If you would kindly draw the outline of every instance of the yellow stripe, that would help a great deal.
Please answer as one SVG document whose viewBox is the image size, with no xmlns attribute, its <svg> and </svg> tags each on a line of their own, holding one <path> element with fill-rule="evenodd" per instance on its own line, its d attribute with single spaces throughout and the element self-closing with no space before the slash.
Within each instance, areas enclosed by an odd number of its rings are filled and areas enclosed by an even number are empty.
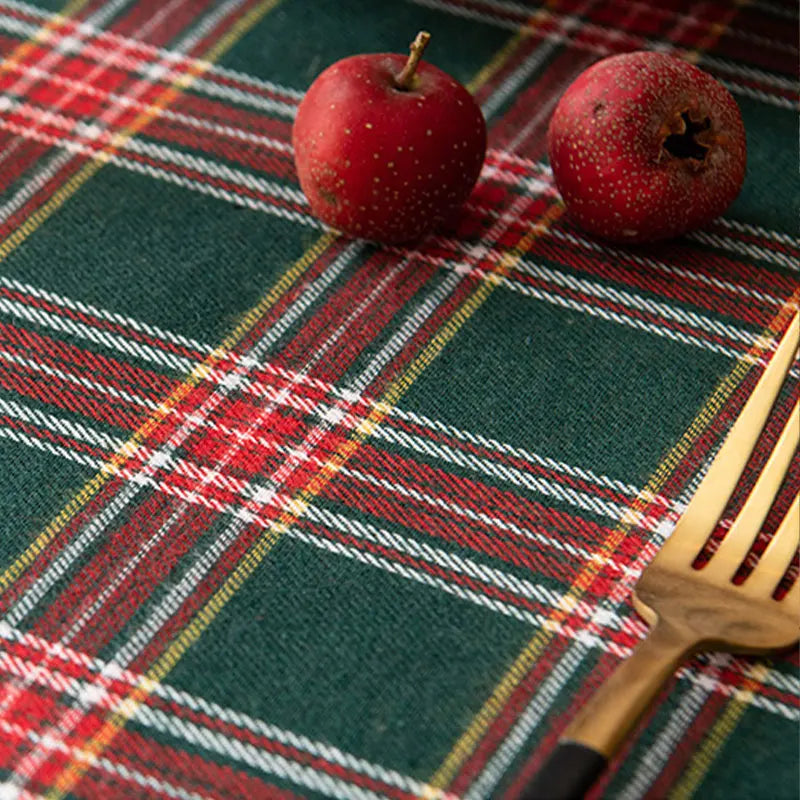
<svg viewBox="0 0 800 800">
<path fill-rule="evenodd" d="M 71 790 L 99 753 L 103 751 L 153 690 L 208 627 L 228 602 L 252 574 L 281 537 L 305 512 L 309 505 L 365 440 L 370 436 L 403 394 L 486 300 L 500 283 L 499 277 L 509 272 L 531 245 L 564 210 L 558 205 L 549 209 L 517 246 L 504 255 L 497 270 L 498 279 L 481 283 L 399 378 L 394 381 L 367 417 L 358 426 L 348 440 L 342 443 L 309 482 L 289 503 L 289 507 L 259 538 L 222 585 L 182 631 L 126 698 L 115 712 L 108 717 L 100 731 L 73 758 L 56 780 L 46 796 L 51 799 L 60 798 Z M 503 64 L 496 58 L 491 62 L 492 68 L 480 71 L 485 81 Z M 506 59 L 515 48 L 506 46 L 503 50 Z"/>
<path fill-rule="evenodd" d="M 487 65 L 480 70 L 466 86 L 469 91 L 473 93 L 484 84 L 501 68 L 506 64 L 510 56 L 522 43 L 525 39 L 530 38 L 540 23 L 551 20 L 552 16 L 547 9 L 556 9 L 559 0 L 548 0 L 545 4 L 546 8 L 542 8 L 535 10 L 510 38 L 507 42 L 493 57 Z"/>
<path fill-rule="evenodd" d="M 20 65 L 28 55 L 36 46 L 45 42 L 55 30 L 61 27 L 86 6 L 89 0 L 72 0 L 59 13 L 55 14 L 26 41 L 17 46 L 13 52 L 0 61 L 0 74 Z"/>
<path fill-rule="evenodd" d="M 555 624 L 547 625 L 530 640 L 503 676 L 489 697 L 460 737 L 428 783 L 432 788 L 444 788 L 449 784 L 472 753 L 492 723 L 502 710 L 513 692 L 552 639 L 560 623 L 564 621 L 612 553 L 625 537 L 638 516 L 683 458 L 697 437 L 707 426 L 749 370 L 748 364 L 741 359 L 710 398 L 679 442 L 673 447 L 658 467 L 632 505 L 629 514 L 623 517 L 602 546 L 598 554 L 578 575 L 565 596 L 563 608 L 556 610 L 550 619 Z M 727 26 L 718 24 L 703 41 L 704 47 L 711 47 Z M 692 62 L 699 60 L 701 52 L 699 47 L 686 56 Z M 555 9 L 559 0 L 548 0 L 546 8 Z M 786 306 L 775 319 L 783 318 Z"/>
<path fill-rule="evenodd" d="M 490 80 L 493 75 L 505 64 L 510 56 L 519 46 L 524 38 L 528 37 L 529 33 L 526 29 L 521 29 L 511 36 L 507 42 L 479 72 L 465 85 L 468 90 L 473 93 Z"/>
<path fill-rule="evenodd" d="M 142 443 L 174 408 L 203 380 L 207 378 L 212 369 L 220 362 L 302 275 L 336 237 L 333 233 L 325 233 L 295 262 L 289 267 L 266 295 L 252 308 L 247 312 L 237 326 L 212 353 L 208 355 L 172 393 L 130 438 L 67 504 L 29 546 L 0 576 L 0 593 L 4 592 L 33 562 L 74 516 L 110 479 L 117 475 L 126 462 L 134 455 Z"/>
<path fill-rule="evenodd" d="M 684 800 L 693 796 L 707 774 L 713 762 L 717 757 L 736 728 L 758 689 L 767 680 L 769 669 L 764 663 L 753 664 L 747 678 L 731 699 L 723 712 L 705 736 L 701 744 L 693 755 L 681 778 L 670 793 L 670 797 Z M 800 289 L 796 291 L 783 310 L 787 312 L 781 319 L 771 326 L 773 333 L 780 330 L 784 327 L 785 318 L 796 311 L 800 300 Z"/>
<path fill-rule="evenodd" d="M 449 784 L 475 749 L 514 691 L 556 634 L 561 624 L 568 617 L 613 553 L 622 542 L 647 506 L 691 449 L 695 442 L 717 415 L 753 366 L 753 357 L 763 355 L 763 342 L 783 327 L 796 306 L 800 291 L 799 289 L 783 307 L 759 340 L 736 364 L 710 397 L 684 434 L 659 465 L 627 513 L 602 544 L 594 558 L 588 562 L 577 576 L 564 598 L 563 606 L 552 613 L 542 629 L 532 637 L 503 676 L 488 699 L 456 743 L 428 783 L 433 788 L 443 789 Z"/>
<path fill-rule="evenodd" d="M 465 301 L 420 354 L 411 363 L 404 374 L 393 382 L 365 420 L 356 428 L 351 438 L 341 444 L 304 489 L 292 498 L 287 509 L 261 536 L 227 579 L 172 643 L 123 702 L 118 710 L 108 718 L 99 732 L 85 745 L 70 767 L 68 780 L 62 774 L 47 797 L 61 797 L 73 787 L 77 779 L 89 768 L 91 759 L 104 749 L 130 718 L 152 690 L 173 668 L 188 649 L 192 646 L 251 575 L 282 536 L 305 512 L 309 505 L 382 421 L 405 392 L 499 285 L 501 277 L 509 272 L 539 236 L 563 213 L 563 207 L 559 205 L 550 208 L 514 249 L 505 254 L 497 270 L 498 280 L 482 282 Z"/>
<path fill-rule="evenodd" d="M 358 426 L 350 439 L 340 445 L 301 492 L 290 501 L 290 506 L 262 536 L 247 555 L 204 607 L 165 652 L 147 674 L 148 679 L 159 680 L 168 673 L 183 654 L 199 637 L 240 587 L 257 568 L 265 556 L 278 540 L 305 512 L 315 497 L 319 495 L 339 470 L 367 438 L 371 436 L 406 391 L 499 285 L 498 281 L 490 283 L 483 282 L 465 301 L 432 340 L 407 368 L 405 372 L 391 384 L 366 418 Z M 561 213 L 561 206 L 554 206 L 542 219 L 539 225 L 522 239 L 516 248 L 505 256 L 498 269 L 501 275 L 507 274 L 535 240 Z"/>
<path fill-rule="evenodd" d="M 295 282 L 336 237 L 326 232 L 289 268 L 261 301 L 246 313 L 243 319 L 218 347 L 162 402 L 153 414 L 67 504 L 17 559 L 0 574 L 0 594 L 6 591 L 33 562 L 70 520 L 120 469 L 135 453 L 140 445 L 187 394 L 207 377 L 209 373 L 252 328 L 261 317 Z M 113 137 L 107 149 L 101 152 L 69 180 L 35 213 L 0 245 L 0 258 L 4 258 L 31 234 L 104 165 L 103 155 L 120 146 L 156 116 L 158 112 L 179 95 L 174 86 L 186 87 L 277 4 L 281 0 L 265 0 L 236 22 L 205 55 L 202 64 L 196 60 L 188 73 L 183 75 L 125 128 Z"/>
<path fill-rule="evenodd" d="M 703 780 L 714 761 L 750 705 L 756 691 L 768 678 L 769 669 L 764 663 L 757 663 L 750 670 L 750 674 L 742 686 L 734 694 L 723 713 L 708 732 L 701 745 L 693 755 L 689 764 L 678 782 L 669 793 L 670 800 L 687 800 L 692 797 Z"/>
</svg>

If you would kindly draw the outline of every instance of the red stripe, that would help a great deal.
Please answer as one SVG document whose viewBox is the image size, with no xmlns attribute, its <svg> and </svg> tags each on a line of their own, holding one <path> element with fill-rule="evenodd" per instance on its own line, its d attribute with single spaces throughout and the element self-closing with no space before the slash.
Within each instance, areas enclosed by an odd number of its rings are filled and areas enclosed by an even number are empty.
<svg viewBox="0 0 800 800">
<path fill-rule="evenodd" d="M 33 308 L 39 309 L 62 318 L 73 320 L 98 330 L 119 335 L 127 339 L 194 361 L 199 361 L 206 353 L 190 347 L 160 338 L 118 321 L 112 321 L 38 297 L 25 292 L 2 287 L 0 291 L 0 296 L 4 296 Z M 125 354 L 136 357 L 135 353 Z"/>
<path fill-rule="evenodd" d="M 434 427 L 430 427 L 407 420 L 398 415 L 390 415 L 382 423 L 383 427 L 388 427 L 405 432 L 429 441 L 442 444 L 452 449 L 490 462 L 499 466 L 506 466 L 536 478 L 542 478 L 554 483 L 618 504 L 627 504 L 630 500 L 629 496 L 609 487 L 580 478 L 563 471 L 549 468 L 515 455 L 452 436 Z M 491 481 L 496 479 L 483 475 L 482 481 Z M 516 491 L 525 491 L 521 487 Z"/>
<path fill-rule="evenodd" d="M 463 790 L 480 771 L 507 734 L 516 716 L 538 686 L 539 681 L 531 678 L 543 666 L 547 672 L 555 660 L 548 655 L 557 640 L 553 640 L 534 666 L 509 699 L 502 712 L 496 719 L 477 750 L 465 765 L 450 787 L 455 791 Z M 521 770 L 508 791 L 508 796 L 513 797 L 536 771 L 554 744 L 560 732 L 569 721 L 566 714 L 540 742 L 534 754 Z M 580 691 L 571 700 L 571 709 L 578 709 L 610 673 L 614 664 L 613 656 L 602 656 L 598 666 L 585 681 Z M 724 676 L 727 681 L 740 686 L 745 680 L 744 674 L 731 674 Z M 725 704 L 722 694 L 715 693 L 713 702 L 706 705 L 719 709 Z M 783 700 L 795 706 L 799 700 L 791 693 L 784 693 Z M 622 763 L 625 754 L 621 754 L 612 766 L 607 779 L 613 777 L 614 769 Z M 653 796 L 662 796 L 668 785 L 667 778 L 662 775 L 664 782 L 660 792 L 655 788 Z M 632 748 L 637 739 L 635 735 L 630 738 L 627 747 Z M 764 686 L 764 696 L 769 696 L 774 690 Z M 680 763 L 671 774 L 673 779 L 680 772 Z M 714 710 L 705 730 L 711 725 L 716 717 Z M 648 725 L 646 720 L 639 725 L 639 734 Z M 686 752 L 691 754 L 696 747 L 689 744 Z M 516 705 L 512 699 L 517 693 L 521 696 Z M 697 722 L 699 731 L 703 729 L 703 720 Z M 729 414 L 734 417 L 739 411 L 734 408 Z M 523 686 L 529 686 L 529 693 L 523 692 Z M 750 391 L 739 391 L 747 397 Z M 650 714 L 656 713 L 658 702 Z M 693 446 L 694 456 L 697 448 Z"/>
<path fill-rule="evenodd" d="M 107 565 L 123 563 L 150 534 L 149 525 L 153 520 L 152 511 L 145 506 L 137 509 L 133 517 L 133 525 L 126 528 L 121 541 L 125 543 L 125 552 L 118 552 L 112 541 L 103 549 L 100 563 L 96 558 L 74 577 L 67 593 L 51 605 L 51 613 L 42 619 L 41 626 L 47 626 L 51 619 L 59 620 L 67 609 L 75 607 L 78 597 L 95 594 L 107 567 L 103 566 L 104 560 Z M 160 570 L 149 567 L 152 558 L 158 558 L 161 565 L 172 566 L 185 550 L 173 555 L 158 549 L 141 563 L 130 579 L 137 586 L 143 600 L 162 578 Z M 186 408 L 197 408 L 209 393 L 209 388 L 203 386 L 194 388 L 182 405 Z M 305 485 L 312 476 L 307 467 L 298 469 L 285 486 L 286 491 Z M 186 443 L 187 450 L 190 454 L 199 446 L 200 462 L 207 456 L 208 441 L 204 438 L 198 438 L 195 444 Z M 120 610 L 119 605 L 123 600 L 115 595 L 111 600 L 117 605 L 117 612 L 111 617 L 121 625 L 126 617 L 126 606 Z M 317 448 L 324 451 L 326 447 L 330 453 L 342 438 L 328 435 Z M 216 488 L 211 492 L 205 492 L 206 496 L 216 496 L 226 503 L 235 502 L 235 496 L 222 489 L 221 496 Z M 172 485 L 184 485 L 189 491 L 197 488 L 193 480 L 173 476 Z M 101 632 L 106 642 L 113 636 L 114 630 L 105 627 Z M 201 534 L 202 526 L 192 525 L 193 541 Z M 209 460 L 216 462 L 221 453 L 214 452 Z M 130 608 L 131 614 L 140 598 L 136 593 L 136 600 Z M 117 591 L 124 594 L 125 585 Z M 165 438 L 165 432 L 161 432 L 160 439 Z M 186 528 L 185 519 L 180 526 Z M 344 368 L 340 360 L 337 366 Z M 137 582 L 136 575 L 142 575 Z M 270 510 L 271 515 L 278 510 Z M 126 598 L 132 597 L 129 591 Z M 226 449 L 231 446 L 226 443 Z"/>
<path fill-rule="evenodd" d="M 64 341 L 10 324 L 0 323 L 0 341 L 6 350 L 77 377 L 97 381 L 102 384 L 135 394 L 137 387 L 141 387 L 143 397 L 158 402 L 176 388 L 176 379 L 161 375 L 150 368 L 139 367 L 131 363 L 90 351 Z"/>
<path fill-rule="evenodd" d="M 398 498 L 391 493 L 375 487 L 363 488 L 339 477 L 326 487 L 324 497 L 346 504 L 348 508 L 392 522 L 413 530 L 431 535 L 515 565 L 532 569 L 537 573 L 565 580 L 578 569 L 582 559 L 559 551 L 557 556 L 543 552 L 543 545 L 517 533 L 499 529 L 494 526 L 440 512 L 430 511 L 427 507 L 407 498 Z M 528 525 L 528 529 L 543 536 L 553 536 L 553 532 L 539 521 Z"/>
<path fill-rule="evenodd" d="M 79 440 L 58 434 L 48 430 L 42 429 L 13 417 L 0 413 L 0 427 L 18 431 L 40 441 L 55 445 L 77 453 L 88 455 L 100 461 L 104 461 L 110 454 L 109 452 L 87 444 Z"/>
<path fill-rule="evenodd" d="M 123 564 L 129 564 L 148 539 L 155 535 L 175 510 L 179 502 L 175 499 L 146 490 L 136 504 L 136 514 L 110 527 L 110 535 L 99 552 L 72 577 L 69 583 L 47 606 L 32 628 L 34 634 L 48 640 L 56 641 L 96 598 Z M 92 616 L 91 620 L 70 643 L 73 648 L 91 654 L 99 652 L 117 632 L 124 627 L 136 611 L 158 587 L 164 585 L 174 564 L 192 548 L 201 532 L 209 529 L 214 513 L 202 506 L 190 505 L 184 516 L 185 525 L 165 536 L 155 557 L 147 559 L 124 580 L 119 587 Z"/>
<path fill-rule="evenodd" d="M 245 800 L 299 800 L 299 795 L 270 783 L 269 779 L 177 749 L 171 746 L 155 742 L 140 734 L 126 729 L 122 729 L 116 733 L 112 745 L 104 752 L 106 757 L 133 770 L 168 782 L 184 789 L 223 800 L 238 798 Z M 96 793 L 88 795 L 104 800 L 110 796 L 106 787 L 121 784 L 118 779 L 112 780 L 97 767 L 88 773 L 99 782 Z M 80 797 L 84 796 L 85 777 L 73 789 Z M 139 797 L 139 784 L 135 783 L 131 785 L 131 798 Z"/>
</svg>

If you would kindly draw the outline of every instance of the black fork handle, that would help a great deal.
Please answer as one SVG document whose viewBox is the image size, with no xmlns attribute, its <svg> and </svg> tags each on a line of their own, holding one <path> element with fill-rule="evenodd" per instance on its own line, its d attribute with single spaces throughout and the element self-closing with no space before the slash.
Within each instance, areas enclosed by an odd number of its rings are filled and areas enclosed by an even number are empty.
<svg viewBox="0 0 800 800">
<path fill-rule="evenodd" d="M 582 800 L 587 792 L 606 768 L 607 760 L 602 754 L 587 746 L 574 742 L 565 741 L 558 744 L 543 766 L 527 785 L 518 800 Z"/>
</svg>

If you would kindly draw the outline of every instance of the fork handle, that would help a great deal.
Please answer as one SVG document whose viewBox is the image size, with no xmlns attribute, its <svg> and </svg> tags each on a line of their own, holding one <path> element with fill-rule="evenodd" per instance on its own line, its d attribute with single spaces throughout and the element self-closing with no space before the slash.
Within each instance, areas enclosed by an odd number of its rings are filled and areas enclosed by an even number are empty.
<svg viewBox="0 0 800 800">
<path fill-rule="evenodd" d="M 696 642 L 687 632 L 658 621 L 648 635 L 627 659 L 622 662 L 580 711 L 566 729 L 548 760 L 520 795 L 520 800 L 580 800 L 591 787 L 659 691 L 693 649 Z"/>
</svg>

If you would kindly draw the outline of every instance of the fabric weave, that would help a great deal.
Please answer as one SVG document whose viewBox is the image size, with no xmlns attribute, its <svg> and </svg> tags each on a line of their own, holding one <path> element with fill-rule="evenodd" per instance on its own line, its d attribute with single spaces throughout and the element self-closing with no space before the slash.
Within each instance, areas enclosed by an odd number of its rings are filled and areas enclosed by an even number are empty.
<svg viewBox="0 0 800 800">
<path fill-rule="evenodd" d="M 488 0 L 166 0 L 0 0 L 0 797 L 339 798 L 513 798 L 546 757 L 571 716 L 646 632 L 629 599 L 636 580 L 666 537 L 756 380 L 800 298 L 796 220 L 797 7 L 779 0 L 726 3 L 549 0 L 542 4 Z M 687 58 L 725 83 L 740 106 L 748 134 L 748 173 L 743 192 L 723 218 L 674 242 L 627 249 L 594 241 L 568 222 L 546 163 L 546 126 L 559 95 L 582 70 L 602 56 L 645 47 Z M 419 28 L 434 34 L 425 57 L 464 83 L 482 106 L 490 133 L 486 164 L 456 228 L 403 249 L 344 239 L 315 221 L 296 182 L 290 128 L 303 92 L 326 65 L 355 52 L 403 51 Z M 679 671 L 590 797 L 797 798 L 800 680 L 796 651 L 770 660 L 703 654 Z M 734 508 L 742 499 L 800 389 L 795 366 Z M 796 463 L 763 534 L 765 541 L 800 481 Z"/>
</svg>

